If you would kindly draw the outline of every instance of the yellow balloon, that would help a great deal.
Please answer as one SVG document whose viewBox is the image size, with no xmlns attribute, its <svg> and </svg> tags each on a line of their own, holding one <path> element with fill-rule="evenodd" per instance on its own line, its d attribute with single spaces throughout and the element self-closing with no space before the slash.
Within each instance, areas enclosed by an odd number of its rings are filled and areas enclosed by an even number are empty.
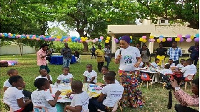
<svg viewBox="0 0 200 112">
<path fill-rule="evenodd" d="M 180 41 L 180 38 L 175 38 L 175 41 Z"/>
<path fill-rule="evenodd" d="M 143 38 L 139 38 L 139 41 L 143 41 Z"/>
<path fill-rule="evenodd" d="M 144 38 L 142 42 L 145 43 L 148 41 L 145 39 Z"/>
<path fill-rule="evenodd" d="M 85 37 L 81 37 L 81 40 L 85 39 L 83 38 Z"/>
<path fill-rule="evenodd" d="M 105 43 L 109 43 L 109 40 L 105 40 Z"/>
<path fill-rule="evenodd" d="M 110 38 L 111 37 L 107 36 L 106 40 L 110 40 Z"/>
<path fill-rule="evenodd" d="M 85 37 L 85 41 L 86 40 L 89 38 Z"/>
<path fill-rule="evenodd" d="M 132 36 L 129 37 L 132 39 Z"/>
<path fill-rule="evenodd" d="M 61 39 L 61 36 L 57 36 L 57 39 Z"/>
<path fill-rule="evenodd" d="M 163 38 L 162 42 L 166 42 L 166 38 Z"/>
<path fill-rule="evenodd" d="M 71 38 L 69 38 L 68 41 L 71 42 Z"/>
<path fill-rule="evenodd" d="M 160 43 L 161 42 L 160 39 L 157 39 L 157 42 Z"/>
<path fill-rule="evenodd" d="M 155 37 L 151 35 L 149 38 L 152 39 Z"/>
<path fill-rule="evenodd" d="M 189 38 L 194 39 L 194 36 L 193 35 Z"/>
</svg>

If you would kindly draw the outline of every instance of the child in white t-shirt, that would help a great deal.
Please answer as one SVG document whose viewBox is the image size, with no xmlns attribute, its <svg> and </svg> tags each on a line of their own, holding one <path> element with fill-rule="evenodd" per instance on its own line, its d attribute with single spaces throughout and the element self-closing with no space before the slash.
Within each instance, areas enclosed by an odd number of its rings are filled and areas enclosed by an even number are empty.
<svg viewBox="0 0 200 112">
<path fill-rule="evenodd" d="M 164 69 L 159 71 L 160 75 L 164 81 L 166 81 L 170 78 L 169 77 L 165 75 L 169 74 L 173 74 L 172 70 L 170 69 L 170 65 L 169 64 L 165 64 L 165 68 Z"/>
<path fill-rule="evenodd" d="M 186 61 L 187 65 L 181 69 L 181 71 L 183 74 L 183 76 L 184 78 L 188 76 L 189 75 L 195 75 L 197 73 L 197 69 L 195 65 L 193 63 L 192 65 L 192 60 L 191 59 L 187 59 Z"/>
<path fill-rule="evenodd" d="M 88 107 L 91 112 L 97 112 L 97 109 L 101 109 L 99 110 L 104 111 L 112 110 L 113 108 L 121 98 L 124 90 L 123 86 L 122 86 L 119 84 L 115 84 L 115 74 L 116 76 L 115 72 L 109 72 L 105 74 L 105 81 L 107 84 L 102 90 L 100 95 L 98 99 L 94 98 L 93 98 L 89 100 L 89 104 Z"/>
<path fill-rule="evenodd" d="M 43 107 L 47 109 L 48 111 L 49 112 L 57 112 L 56 106 L 55 108 L 59 95 L 62 93 L 59 91 L 58 90 L 55 94 L 55 98 L 53 98 L 49 91 L 45 91 L 45 90 L 50 88 L 50 84 L 48 80 L 45 78 L 39 78 L 35 80 L 34 85 L 34 86 L 38 88 L 38 89 L 32 92 L 31 97 L 34 107 Z"/>
<path fill-rule="evenodd" d="M 155 62 L 153 62 L 149 65 L 152 66 L 154 68 L 158 68 L 158 63 L 161 61 L 157 58 L 156 57 Z"/>
<path fill-rule="evenodd" d="M 109 72 L 109 70 L 107 66 L 103 66 L 101 70 L 101 71 L 103 75 L 103 81 L 105 82 L 104 78 L 105 74 Z M 120 83 L 115 79 L 115 83 L 118 84 Z"/>
<path fill-rule="evenodd" d="M 176 67 L 180 70 L 185 66 L 183 65 L 185 60 L 186 59 L 181 59 L 179 65 L 178 63 Z"/>
<path fill-rule="evenodd" d="M 39 70 L 40 76 L 36 77 L 35 80 L 39 78 L 45 78 L 50 82 L 48 83 L 52 84 L 52 78 L 50 74 L 49 76 L 46 69 L 41 69 Z"/>
<path fill-rule="evenodd" d="M 87 66 L 87 70 L 83 73 L 84 77 L 84 81 L 87 83 L 93 83 L 93 84 L 97 83 L 97 73 L 93 70 L 92 69 L 92 65 L 91 64 L 87 64 L 86 68 Z"/>
<path fill-rule="evenodd" d="M 3 99 L 4 103 L 8 105 L 10 107 L 12 111 L 17 112 L 15 111 L 19 112 L 17 111 L 21 112 L 22 111 L 24 112 L 28 112 L 33 110 L 33 106 L 31 102 L 31 100 L 27 99 L 28 100 L 24 100 L 24 96 L 21 89 L 20 91 L 18 88 L 23 88 L 25 86 L 24 83 L 23 78 L 21 76 L 15 75 L 17 76 L 12 76 L 9 78 L 9 82 L 12 86 L 13 87 L 9 87 L 4 93 Z"/>
<path fill-rule="evenodd" d="M 81 81 L 77 80 L 78 81 L 73 81 L 71 84 L 72 91 L 74 95 L 72 100 L 71 105 L 67 105 L 64 110 L 64 112 L 66 112 L 66 110 L 69 110 L 73 112 L 89 112 L 88 108 L 89 100 L 89 95 L 84 91 L 82 91 L 82 89 L 83 85 Z"/>
<path fill-rule="evenodd" d="M 70 73 L 69 72 L 70 68 L 69 70 L 69 67 L 65 67 L 61 70 L 63 70 L 63 74 L 59 75 L 57 79 L 57 83 L 71 83 L 73 79 L 73 75 Z"/>
<path fill-rule="evenodd" d="M 9 76 L 9 77 L 18 75 L 18 71 L 15 69 L 11 69 L 7 71 L 7 73 Z M 4 89 L 4 93 L 7 89 L 8 88 L 13 86 L 9 83 L 8 79 L 9 80 L 8 78 L 4 83 L 3 87 Z"/>
<path fill-rule="evenodd" d="M 169 59 L 167 64 L 169 64 L 171 69 L 171 67 L 175 67 L 175 62 L 174 64 L 172 59 Z"/>
</svg>

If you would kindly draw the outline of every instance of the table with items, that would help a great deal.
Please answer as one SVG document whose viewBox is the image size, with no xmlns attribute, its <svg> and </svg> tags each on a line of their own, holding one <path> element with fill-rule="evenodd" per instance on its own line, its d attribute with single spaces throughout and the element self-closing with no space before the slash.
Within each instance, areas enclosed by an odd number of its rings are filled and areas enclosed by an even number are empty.
<svg viewBox="0 0 200 112">
<path fill-rule="evenodd" d="M 51 59 L 50 63 L 52 64 L 61 65 L 63 64 L 63 56 L 61 55 L 53 55 L 52 54 Z M 72 55 L 71 60 L 70 64 L 71 62 L 71 64 L 76 63 L 76 59 L 74 55 Z"/>
</svg>

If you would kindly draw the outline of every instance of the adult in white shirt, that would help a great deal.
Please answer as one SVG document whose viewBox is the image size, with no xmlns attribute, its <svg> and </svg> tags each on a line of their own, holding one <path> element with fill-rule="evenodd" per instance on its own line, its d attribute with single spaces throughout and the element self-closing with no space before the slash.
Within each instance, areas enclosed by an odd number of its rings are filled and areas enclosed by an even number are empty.
<svg viewBox="0 0 200 112">
<path fill-rule="evenodd" d="M 186 66 L 183 68 L 182 68 L 181 72 L 183 73 L 183 77 L 187 77 L 189 75 L 195 75 L 197 73 L 197 69 L 195 65 L 193 63 L 192 65 L 192 60 L 191 59 L 187 59 L 186 62 L 187 62 L 187 66 Z"/>
<path fill-rule="evenodd" d="M 47 109 L 48 111 L 49 112 L 57 112 L 57 110 L 55 106 L 57 102 L 58 98 L 58 96 L 62 93 L 59 91 L 58 90 L 55 94 L 55 98 L 53 98 L 49 91 L 44 91 L 48 89 L 49 89 L 50 85 L 50 84 L 46 78 L 39 78 L 35 80 L 34 85 L 34 86 L 38 88 L 37 90 L 33 91 L 31 95 L 31 99 L 33 103 L 34 107 L 42 107 Z"/>
<path fill-rule="evenodd" d="M 123 86 L 122 86 L 119 84 L 115 84 L 115 73 L 113 72 L 109 72 L 105 74 L 105 80 L 107 84 L 102 90 L 100 95 L 98 99 L 94 98 L 93 98 L 89 100 L 89 104 L 88 107 L 91 112 L 97 112 L 97 109 L 100 109 L 102 111 L 110 111 L 107 109 L 111 109 L 111 111 L 116 104 L 117 106 L 117 102 L 122 98 L 122 95 L 124 90 Z"/>
<path fill-rule="evenodd" d="M 120 76 L 120 82 L 125 89 L 125 91 L 121 101 L 123 102 L 120 102 L 126 106 L 124 107 L 138 107 L 143 105 L 142 101 L 143 100 L 139 101 L 137 100 L 139 99 L 135 99 L 134 100 L 135 96 L 140 96 L 142 100 L 142 94 L 140 93 L 142 92 L 135 92 L 140 90 L 137 89 L 137 87 L 138 81 L 134 73 L 134 72 L 139 66 L 142 60 L 140 52 L 138 48 L 130 46 L 130 40 L 131 42 L 130 36 L 122 36 L 120 40 L 120 49 L 117 50 L 115 54 L 115 62 L 116 64 L 120 64 L 119 66 L 119 70 L 118 72 Z M 130 102 L 137 102 L 137 105 L 136 105 Z M 129 80 L 130 78 L 134 80 Z M 128 86 L 127 84 L 128 81 Z M 132 89 L 127 89 L 130 88 Z M 131 100 L 126 100 L 129 99 Z M 132 91 L 133 90 L 135 91 Z M 130 104 L 132 105 L 129 105 Z"/>
<path fill-rule="evenodd" d="M 84 77 L 86 83 L 93 83 L 93 84 L 97 83 L 97 73 L 93 70 L 92 69 L 92 65 L 91 64 L 87 64 L 86 68 L 87 66 L 87 70 L 83 73 Z"/>
</svg>

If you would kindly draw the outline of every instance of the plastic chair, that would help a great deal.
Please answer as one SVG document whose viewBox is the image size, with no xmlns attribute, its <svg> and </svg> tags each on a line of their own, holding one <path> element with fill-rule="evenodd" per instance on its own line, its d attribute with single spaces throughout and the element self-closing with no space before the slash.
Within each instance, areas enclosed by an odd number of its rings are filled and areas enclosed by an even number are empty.
<svg viewBox="0 0 200 112">
<path fill-rule="evenodd" d="M 38 106 L 34 106 L 33 108 L 33 112 L 48 112 L 47 108 L 45 107 Z"/>
<path fill-rule="evenodd" d="M 186 78 L 185 76 L 184 82 L 185 80 L 185 91 L 187 88 L 187 82 L 189 82 L 191 86 L 192 79 L 193 81 L 194 75 L 192 73 L 190 76 L 189 74 Z"/>
<path fill-rule="evenodd" d="M 149 82 L 152 80 L 150 77 L 147 73 L 142 73 L 141 76 L 142 83 L 140 84 L 142 85 L 143 82 L 147 82 L 147 87 L 147 89 L 149 84 L 148 83 Z"/>
</svg>

